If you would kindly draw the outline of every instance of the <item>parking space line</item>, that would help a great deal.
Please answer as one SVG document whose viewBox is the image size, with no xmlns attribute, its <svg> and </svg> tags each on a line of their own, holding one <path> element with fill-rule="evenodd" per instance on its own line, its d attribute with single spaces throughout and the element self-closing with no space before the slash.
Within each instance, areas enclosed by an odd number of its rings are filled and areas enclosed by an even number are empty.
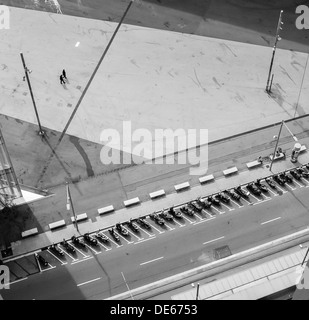
<svg viewBox="0 0 309 320">
<path fill-rule="evenodd" d="M 281 217 L 277 217 L 277 218 L 272 219 L 264 222 L 260 224 L 262 225 L 267 224 L 274 221 L 281 219 Z"/>
<path fill-rule="evenodd" d="M 111 248 L 106 247 L 103 243 L 98 240 L 98 244 L 100 245 L 107 251 L 111 250 Z"/>
<path fill-rule="evenodd" d="M 85 258 L 90 256 L 88 255 L 87 255 L 74 246 L 72 243 L 71 244 L 70 242 L 71 246 L 72 244 L 76 251 L 77 251 L 83 255 L 84 257 Z"/>
<path fill-rule="evenodd" d="M 258 198 L 250 192 L 250 196 L 251 196 L 258 201 L 262 201 L 262 200 Z"/>
<path fill-rule="evenodd" d="M 121 245 L 117 243 L 113 240 L 112 241 L 111 237 L 108 237 L 110 241 L 110 242 L 114 243 L 117 247 L 120 247 L 124 245 L 122 243 Z"/>
<path fill-rule="evenodd" d="M 169 222 L 165 221 L 165 226 L 169 228 L 169 230 L 174 230 L 176 229 L 172 227 L 167 223 Z"/>
<path fill-rule="evenodd" d="M 266 199 L 270 199 L 272 198 L 266 195 L 267 194 L 262 193 L 262 196 L 266 198 Z"/>
<path fill-rule="evenodd" d="M 182 216 L 185 220 L 189 221 L 190 225 L 191 224 L 195 223 L 192 221 L 183 214 Z"/>
<path fill-rule="evenodd" d="M 52 266 L 52 265 L 48 263 L 49 267 L 50 268 L 45 269 L 41 269 L 40 273 L 41 272 L 43 272 L 56 268 L 56 266 Z"/>
<path fill-rule="evenodd" d="M 204 219 L 203 221 L 195 222 L 194 225 L 196 225 L 204 222 L 208 222 L 216 218 L 217 217 L 212 217 L 208 219 Z"/>
<path fill-rule="evenodd" d="M 253 203 L 250 201 L 249 201 L 243 197 L 241 197 L 241 200 L 244 200 L 248 205 L 252 205 Z"/>
<path fill-rule="evenodd" d="M 308 184 L 308 185 L 305 186 L 308 187 L 309 185 L 309 182 L 306 178 L 302 177 L 302 179 L 306 181 Z"/>
<path fill-rule="evenodd" d="M 73 261 L 77 260 L 79 259 L 76 259 L 67 252 L 64 250 L 63 251 L 64 253 L 70 257 Z"/>
<path fill-rule="evenodd" d="M 180 226 L 180 227 L 184 227 L 185 225 L 186 224 L 182 224 L 175 219 L 174 218 L 174 222 Z"/>
<path fill-rule="evenodd" d="M 224 211 L 222 212 L 217 208 L 216 207 L 212 205 L 212 209 L 214 209 L 220 213 L 218 214 L 224 214 L 225 212 Z"/>
<path fill-rule="evenodd" d="M 212 218 L 212 216 L 206 209 L 202 209 L 202 211 L 206 216 L 206 220 L 207 218 L 208 220 L 207 215 L 211 218 Z"/>
<path fill-rule="evenodd" d="M 283 193 L 287 193 L 288 192 L 280 187 L 282 186 L 277 185 L 277 189 L 278 187 Z"/>
<path fill-rule="evenodd" d="M 278 196 L 278 194 L 274 192 L 271 188 L 268 189 L 269 191 L 270 192 L 275 196 Z"/>
<path fill-rule="evenodd" d="M 231 208 L 227 205 L 223 203 L 220 204 L 224 206 L 230 211 L 236 210 L 234 209 L 236 208 Z"/>
<path fill-rule="evenodd" d="M 161 231 L 153 225 L 151 223 L 151 227 L 158 231 L 160 234 L 165 232 L 163 231 Z"/>
<path fill-rule="evenodd" d="M 7 285 L 11 285 L 21 281 L 27 280 L 28 278 L 29 277 L 24 277 L 26 278 L 19 279 L 15 281 L 7 283 L 9 284 Z"/>
<path fill-rule="evenodd" d="M 230 199 L 230 201 L 237 205 L 239 208 L 243 207 L 243 205 L 241 205 L 232 199 Z"/>
<path fill-rule="evenodd" d="M 150 237 L 152 238 L 145 239 L 134 243 L 134 245 L 147 241 L 153 239 L 157 238 L 155 237 Z"/>
<path fill-rule="evenodd" d="M 154 237 L 154 235 L 149 233 L 143 228 L 141 227 L 140 229 L 141 231 L 146 233 L 148 236 L 153 237 Z"/>
<path fill-rule="evenodd" d="M 132 231 L 131 231 L 128 229 L 127 229 L 129 233 L 130 234 L 137 238 L 139 240 L 145 239 L 138 236 Z"/>
<path fill-rule="evenodd" d="M 299 181 L 294 180 L 294 184 L 295 182 L 300 188 L 305 187 L 303 185 L 298 182 Z"/>
<path fill-rule="evenodd" d="M 257 202 L 252 205 L 256 205 L 261 204 L 265 202 L 269 201 L 273 198 L 268 198 L 268 199 L 258 202 Z"/>
<path fill-rule="evenodd" d="M 68 262 L 64 262 L 60 259 L 48 249 L 47 251 L 55 258 L 63 265 L 66 265 L 67 263 Z"/>
<path fill-rule="evenodd" d="M 86 261 L 87 260 L 93 259 L 93 257 L 91 256 L 87 257 L 89 258 L 85 258 L 81 260 L 76 261 L 71 263 L 71 265 Z"/>
<path fill-rule="evenodd" d="M 297 189 L 295 188 L 294 188 L 287 183 L 286 182 L 286 186 L 288 186 L 292 191 L 293 189 L 293 191 Z"/>
<path fill-rule="evenodd" d="M 85 244 L 86 246 L 96 254 L 99 254 L 101 252 L 98 252 L 92 247 L 86 243 Z"/>
</svg>

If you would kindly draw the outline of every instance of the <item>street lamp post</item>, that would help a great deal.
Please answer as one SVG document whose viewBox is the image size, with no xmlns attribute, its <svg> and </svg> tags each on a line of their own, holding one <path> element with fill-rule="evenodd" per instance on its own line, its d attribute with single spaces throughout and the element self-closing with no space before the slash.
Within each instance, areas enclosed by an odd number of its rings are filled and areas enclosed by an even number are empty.
<svg viewBox="0 0 309 320">
<path fill-rule="evenodd" d="M 22 52 L 20 52 L 20 54 L 24 69 L 25 73 L 25 78 L 26 78 L 30 93 L 34 108 L 38 124 L 39 128 L 39 135 L 44 136 L 45 132 L 42 129 L 38 113 L 36 105 L 33 94 L 30 81 L 28 74 L 29 70 L 26 65 L 24 57 Z"/>
<path fill-rule="evenodd" d="M 77 218 L 76 220 L 76 216 L 73 204 L 71 194 L 70 195 L 69 183 L 66 184 L 67 190 L 67 210 L 71 210 L 69 209 L 72 208 L 72 212 L 74 217 L 75 225 L 75 226 L 77 230 L 77 232 L 79 232 Z"/>
<path fill-rule="evenodd" d="M 196 300 L 199 300 L 199 288 L 200 284 L 198 283 L 197 283 L 196 298 Z M 196 284 L 192 283 L 192 287 L 195 287 L 195 285 Z"/>
<path fill-rule="evenodd" d="M 280 11 L 280 13 L 277 28 L 275 42 L 273 49 L 271 62 L 270 65 L 268 77 L 267 81 L 266 90 L 267 93 L 271 93 L 271 88 L 272 80 L 270 84 L 271 77 L 273 80 L 273 75 L 271 75 L 272 71 L 273 64 L 277 43 L 281 39 L 279 35 L 281 28 L 282 30 L 281 25 L 283 24 L 282 20 L 282 16 L 283 10 Z"/>
</svg>

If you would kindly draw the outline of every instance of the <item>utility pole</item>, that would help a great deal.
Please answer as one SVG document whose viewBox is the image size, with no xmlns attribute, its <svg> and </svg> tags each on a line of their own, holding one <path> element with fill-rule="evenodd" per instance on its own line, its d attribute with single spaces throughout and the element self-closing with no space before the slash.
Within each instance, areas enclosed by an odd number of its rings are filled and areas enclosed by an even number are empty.
<svg viewBox="0 0 309 320">
<path fill-rule="evenodd" d="M 275 156 L 279 140 L 282 129 L 284 122 L 284 120 L 282 120 L 279 132 L 276 143 L 272 158 L 270 166 L 270 169 L 269 170 L 271 171 L 272 166 Z"/>
<path fill-rule="evenodd" d="M 199 288 L 200 284 L 198 283 L 197 283 L 196 298 L 196 300 L 199 300 Z M 195 287 L 195 284 L 194 283 L 190 284 L 193 286 L 191 287 Z"/>
<path fill-rule="evenodd" d="M 77 230 L 77 232 L 79 232 L 77 218 L 76 220 L 76 216 L 73 204 L 71 195 L 70 193 L 69 184 L 68 181 L 66 185 L 67 189 L 67 210 L 71 210 L 69 209 L 72 208 L 72 212 L 74 217 L 75 225 L 75 226 Z"/>
<path fill-rule="evenodd" d="M 27 68 L 24 57 L 22 52 L 20 52 L 20 54 L 24 69 L 25 73 L 25 77 L 27 81 L 29 89 L 33 104 L 37 120 L 39 128 L 39 132 L 38 132 L 40 136 L 44 136 L 45 132 L 42 129 L 38 113 L 36 105 L 33 94 L 30 81 L 28 74 L 28 73 L 32 72 Z"/>
<path fill-rule="evenodd" d="M 271 93 L 271 88 L 272 80 L 270 84 L 270 79 L 272 78 L 273 80 L 273 75 L 271 75 L 272 71 L 273 63 L 276 49 L 278 40 L 282 40 L 281 39 L 279 35 L 281 29 L 282 31 L 281 25 L 283 24 L 282 20 L 282 16 L 283 10 L 281 10 L 278 22 L 276 34 L 275 43 L 273 48 L 272 57 L 270 65 L 268 77 L 267 81 L 266 90 L 267 93 Z"/>
</svg>

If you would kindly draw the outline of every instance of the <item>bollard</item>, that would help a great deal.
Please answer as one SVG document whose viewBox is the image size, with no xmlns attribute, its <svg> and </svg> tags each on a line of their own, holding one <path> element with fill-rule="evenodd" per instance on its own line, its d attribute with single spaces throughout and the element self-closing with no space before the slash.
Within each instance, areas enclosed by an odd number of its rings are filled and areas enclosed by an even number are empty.
<svg viewBox="0 0 309 320">
<path fill-rule="evenodd" d="M 292 163 L 296 163 L 298 158 L 299 153 L 301 148 L 301 144 L 299 143 L 295 143 L 293 150 L 292 148 L 291 161 Z"/>
</svg>

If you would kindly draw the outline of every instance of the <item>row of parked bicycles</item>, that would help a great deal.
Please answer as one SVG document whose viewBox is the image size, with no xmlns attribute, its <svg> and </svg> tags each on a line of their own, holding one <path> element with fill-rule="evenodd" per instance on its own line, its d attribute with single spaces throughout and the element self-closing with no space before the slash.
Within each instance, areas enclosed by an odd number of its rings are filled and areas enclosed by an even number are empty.
<svg viewBox="0 0 309 320">
<path fill-rule="evenodd" d="M 204 197 L 200 197 L 187 203 L 161 210 L 160 212 L 156 212 L 149 214 L 149 218 L 159 225 L 163 226 L 166 221 L 171 221 L 174 219 L 181 219 L 183 215 L 194 216 L 195 213 L 200 212 L 204 209 L 209 209 L 213 206 L 221 206 L 221 203 L 229 204 L 231 200 L 240 201 L 241 198 L 248 199 L 251 193 L 259 197 L 263 193 L 268 193 L 270 188 L 274 190 L 278 190 L 277 184 L 283 187 L 286 183 L 290 183 L 294 180 L 300 180 L 303 178 L 309 178 L 309 164 L 305 165 L 254 181 L 242 186 L 240 185 L 236 187 L 229 189 Z M 132 219 L 123 223 L 118 223 L 113 227 L 108 230 L 111 236 L 116 242 L 120 242 L 120 235 L 126 237 L 130 236 L 128 230 L 125 226 L 127 226 L 132 232 L 139 233 L 140 228 L 151 229 L 151 225 L 146 221 L 147 215 L 136 219 Z M 91 234 L 87 233 L 80 237 L 72 236 L 71 240 L 74 245 L 78 247 L 86 247 L 86 243 L 92 246 L 99 246 L 98 242 L 107 243 L 111 240 L 104 234 L 103 229 Z M 65 250 L 71 253 L 75 253 L 75 248 L 67 240 L 63 239 L 62 243 L 51 245 L 48 249 L 55 254 L 61 257 L 64 253 L 60 246 Z M 48 265 L 47 261 L 40 255 L 36 254 L 37 259 L 44 265 Z"/>
</svg>

